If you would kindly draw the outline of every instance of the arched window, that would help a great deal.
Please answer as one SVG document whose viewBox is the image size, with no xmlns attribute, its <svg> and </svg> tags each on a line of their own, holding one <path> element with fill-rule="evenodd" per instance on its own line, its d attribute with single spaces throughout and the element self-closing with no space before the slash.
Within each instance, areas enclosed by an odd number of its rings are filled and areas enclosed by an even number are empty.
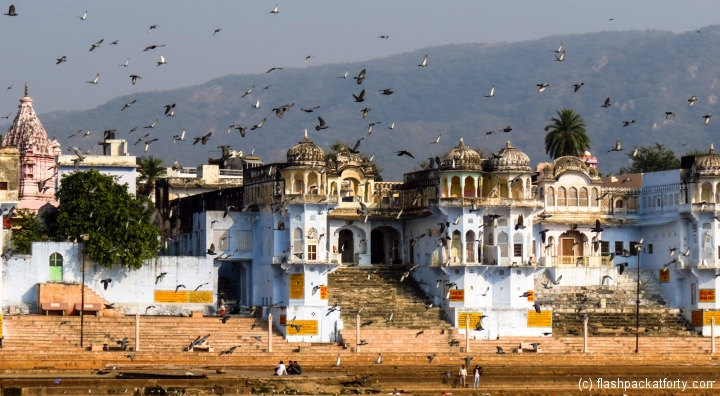
<svg viewBox="0 0 720 396">
<path fill-rule="evenodd" d="M 596 207 L 598 206 L 598 192 L 597 188 L 593 188 L 591 192 L 591 206 Z"/>
<path fill-rule="evenodd" d="M 712 186 L 709 182 L 706 182 L 702 184 L 701 191 L 701 202 L 705 202 L 709 203 L 711 202 Z"/>
<path fill-rule="evenodd" d="M 568 206 L 578 206 L 578 193 L 576 187 L 572 187 L 569 189 Z"/>
<path fill-rule="evenodd" d="M 318 234 L 316 228 L 310 228 L 307 234 L 307 240 L 308 254 L 307 261 L 317 261 Z"/>
<path fill-rule="evenodd" d="M 466 233 L 465 241 L 466 251 L 466 262 L 473 263 L 477 262 L 477 259 L 475 255 L 475 244 L 476 246 L 475 238 L 475 233 L 471 230 Z"/>
<path fill-rule="evenodd" d="M 51 254 L 49 258 L 49 273 L 50 271 L 49 281 L 58 282 L 63 281 L 63 256 L 56 252 Z"/>
<path fill-rule="evenodd" d="M 451 195 L 450 196 L 454 198 L 458 198 L 462 196 L 461 194 L 460 177 L 456 176 L 453 176 L 451 180 L 451 192 L 450 190 Z"/>
<path fill-rule="evenodd" d="M 559 189 L 558 187 L 557 202 L 557 206 L 563 207 L 566 206 L 566 191 L 564 187 L 560 187 Z"/>
<path fill-rule="evenodd" d="M 452 262 L 461 262 L 462 260 L 461 254 L 462 248 L 461 234 L 459 230 L 455 230 L 452 235 L 452 239 L 450 255 Z"/>
<path fill-rule="evenodd" d="M 522 257 L 523 255 L 523 247 L 524 237 L 522 233 L 518 232 L 516 232 L 513 236 L 513 257 Z"/>
<path fill-rule="evenodd" d="M 548 187 L 547 192 L 546 199 L 547 197 L 546 202 L 548 206 L 554 206 L 555 204 L 555 193 L 553 187 Z"/>
<path fill-rule="evenodd" d="M 583 187 L 580 189 L 579 200 L 579 206 L 583 207 L 587 207 L 588 205 L 588 192 L 587 188 Z"/>
<path fill-rule="evenodd" d="M 620 209 L 624 208 L 624 201 L 621 199 L 619 199 L 615 201 L 615 208 Z"/>
<path fill-rule="evenodd" d="M 295 228 L 293 232 L 293 254 L 300 254 L 302 257 L 303 249 L 303 233 L 301 229 L 299 228 Z"/>
<path fill-rule="evenodd" d="M 498 241 L 498 245 L 500 249 L 501 257 L 508 257 L 509 255 L 509 243 L 508 234 L 504 232 L 500 232 L 497 239 Z"/>
<path fill-rule="evenodd" d="M 336 182 L 332 182 L 331 184 L 330 191 L 330 195 L 337 195 L 337 184 Z"/>
<path fill-rule="evenodd" d="M 463 194 L 464 197 L 474 197 L 475 195 L 476 188 L 475 187 L 475 181 L 473 177 L 472 176 L 468 176 L 467 178 L 466 176 Z"/>
</svg>

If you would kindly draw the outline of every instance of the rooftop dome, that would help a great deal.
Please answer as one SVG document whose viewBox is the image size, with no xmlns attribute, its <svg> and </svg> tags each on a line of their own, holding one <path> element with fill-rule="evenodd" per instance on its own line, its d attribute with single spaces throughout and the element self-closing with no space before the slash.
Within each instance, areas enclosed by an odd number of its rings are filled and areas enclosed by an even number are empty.
<svg viewBox="0 0 720 396">
<path fill-rule="evenodd" d="M 293 166 L 311 166 L 315 163 L 317 166 L 324 165 L 324 160 L 325 154 L 323 150 L 308 139 L 307 130 L 306 128 L 303 141 L 299 142 L 299 144 L 294 146 L 287 151 L 287 163 Z"/>
<path fill-rule="evenodd" d="M 531 172 L 530 165 L 530 159 L 526 154 L 513 147 L 509 141 L 508 141 L 505 147 L 499 151 L 493 154 L 493 158 L 488 161 L 488 171 L 513 172 Z"/>
<path fill-rule="evenodd" d="M 720 176 L 720 155 L 715 152 L 712 143 L 710 149 L 707 155 L 702 156 L 696 160 L 692 167 L 692 172 L 697 175 L 704 176 Z"/>
<path fill-rule="evenodd" d="M 479 154 L 474 150 L 466 146 L 462 138 L 461 138 L 458 146 L 454 148 L 444 155 L 441 166 L 444 169 L 452 168 L 457 169 L 480 169 L 481 167 L 482 160 Z"/>
</svg>

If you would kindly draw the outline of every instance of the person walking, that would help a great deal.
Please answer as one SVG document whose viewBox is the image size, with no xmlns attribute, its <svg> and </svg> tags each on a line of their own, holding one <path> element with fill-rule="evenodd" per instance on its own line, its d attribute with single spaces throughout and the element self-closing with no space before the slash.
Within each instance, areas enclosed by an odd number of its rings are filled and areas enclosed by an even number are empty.
<svg viewBox="0 0 720 396">
<path fill-rule="evenodd" d="M 460 385 L 462 388 L 466 388 L 467 386 L 466 384 L 467 370 L 465 366 L 466 365 L 462 365 L 460 370 L 459 373 L 460 381 Z"/>
<path fill-rule="evenodd" d="M 480 378 L 482 375 L 482 367 L 477 365 L 476 365 L 474 369 L 474 383 L 473 387 L 474 389 L 478 389 L 479 388 L 479 384 Z"/>
</svg>

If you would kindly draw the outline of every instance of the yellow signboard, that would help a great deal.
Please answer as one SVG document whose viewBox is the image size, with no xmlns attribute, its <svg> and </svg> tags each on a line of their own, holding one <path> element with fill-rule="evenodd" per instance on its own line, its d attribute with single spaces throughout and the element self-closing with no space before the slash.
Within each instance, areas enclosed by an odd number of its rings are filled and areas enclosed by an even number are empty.
<svg viewBox="0 0 720 396">
<path fill-rule="evenodd" d="M 450 302 L 464 302 L 464 290 L 460 289 L 452 289 L 454 290 L 450 290 L 450 297 L 449 295 Z"/>
<path fill-rule="evenodd" d="M 702 310 L 698 310 L 696 311 L 692 311 L 691 316 L 692 327 L 699 327 L 703 326 L 703 312 Z"/>
<path fill-rule="evenodd" d="M 287 326 L 287 335 L 318 335 L 318 320 L 296 320 L 293 322 L 293 326 Z M 300 328 L 295 327 L 296 325 Z"/>
<path fill-rule="evenodd" d="M 528 290 L 527 293 L 527 301 L 530 302 L 534 302 L 534 291 L 532 290 Z"/>
<path fill-rule="evenodd" d="M 164 290 L 154 290 L 154 302 L 161 303 L 188 303 L 188 292 L 186 291 Z"/>
<path fill-rule="evenodd" d="M 203 303 L 212 304 L 213 295 L 211 291 L 188 291 L 188 303 Z"/>
<path fill-rule="evenodd" d="M 458 328 L 464 329 L 466 324 L 466 319 L 469 315 L 470 323 L 470 328 L 475 329 L 480 322 L 481 325 L 481 321 L 482 313 L 480 312 L 458 312 Z"/>
<path fill-rule="evenodd" d="M 716 326 L 720 326 L 720 311 L 704 311 L 703 314 L 703 324 L 706 325 L 711 325 L 711 319 L 715 317 L 715 320 Z"/>
<path fill-rule="evenodd" d="M 715 289 L 700 289 L 699 292 L 699 302 L 702 303 L 714 303 L 715 301 Z"/>
<path fill-rule="evenodd" d="M 552 327 L 552 311 L 542 311 L 538 314 L 536 311 L 532 310 L 533 311 L 528 311 L 527 318 L 527 327 Z"/>
<path fill-rule="evenodd" d="M 321 286 L 320 289 L 320 298 L 323 300 L 327 300 L 328 298 L 328 287 L 326 286 Z"/>
<path fill-rule="evenodd" d="M 304 281 L 304 274 L 290 274 L 290 284 L 289 286 L 290 290 L 290 294 L 289 299 L 304 299 L 305 290 Z"/>
<path fill-rule="evenodd" d="M 659 270 L 659 282 L 662 283 L 666 283 L 670 282 L 670 273 L 669 269 L 665 270 L 661 270 L 663 269 Z"/>
</svg>

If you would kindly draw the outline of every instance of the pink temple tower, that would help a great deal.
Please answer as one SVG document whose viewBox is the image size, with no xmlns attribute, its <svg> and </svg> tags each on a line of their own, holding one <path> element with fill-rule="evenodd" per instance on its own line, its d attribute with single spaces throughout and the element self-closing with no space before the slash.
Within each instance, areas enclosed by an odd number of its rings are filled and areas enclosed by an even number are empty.
<svg viewBox="0 0 720 396">
<path fill-rule="evenodd" d="M 19 110 L 13 122 L 2 141 L 3 146 L 16 147 L 20 150 L 19 165 L 19 191 L 20 209 L 28 209 L 37 213 L 40 208 L 48 204 L 58 206 L 55 197 L 55 189 L 57 178 L 57 167 L 54 167 L 56 152 L 60 146 L 56 139 L 50 140 L 40 121 L 37 117 L 32 105 L 33 100 L 28 96 L 28 87 L 25 83 L 25 95 L 20 100 Z"/>
</svg>

